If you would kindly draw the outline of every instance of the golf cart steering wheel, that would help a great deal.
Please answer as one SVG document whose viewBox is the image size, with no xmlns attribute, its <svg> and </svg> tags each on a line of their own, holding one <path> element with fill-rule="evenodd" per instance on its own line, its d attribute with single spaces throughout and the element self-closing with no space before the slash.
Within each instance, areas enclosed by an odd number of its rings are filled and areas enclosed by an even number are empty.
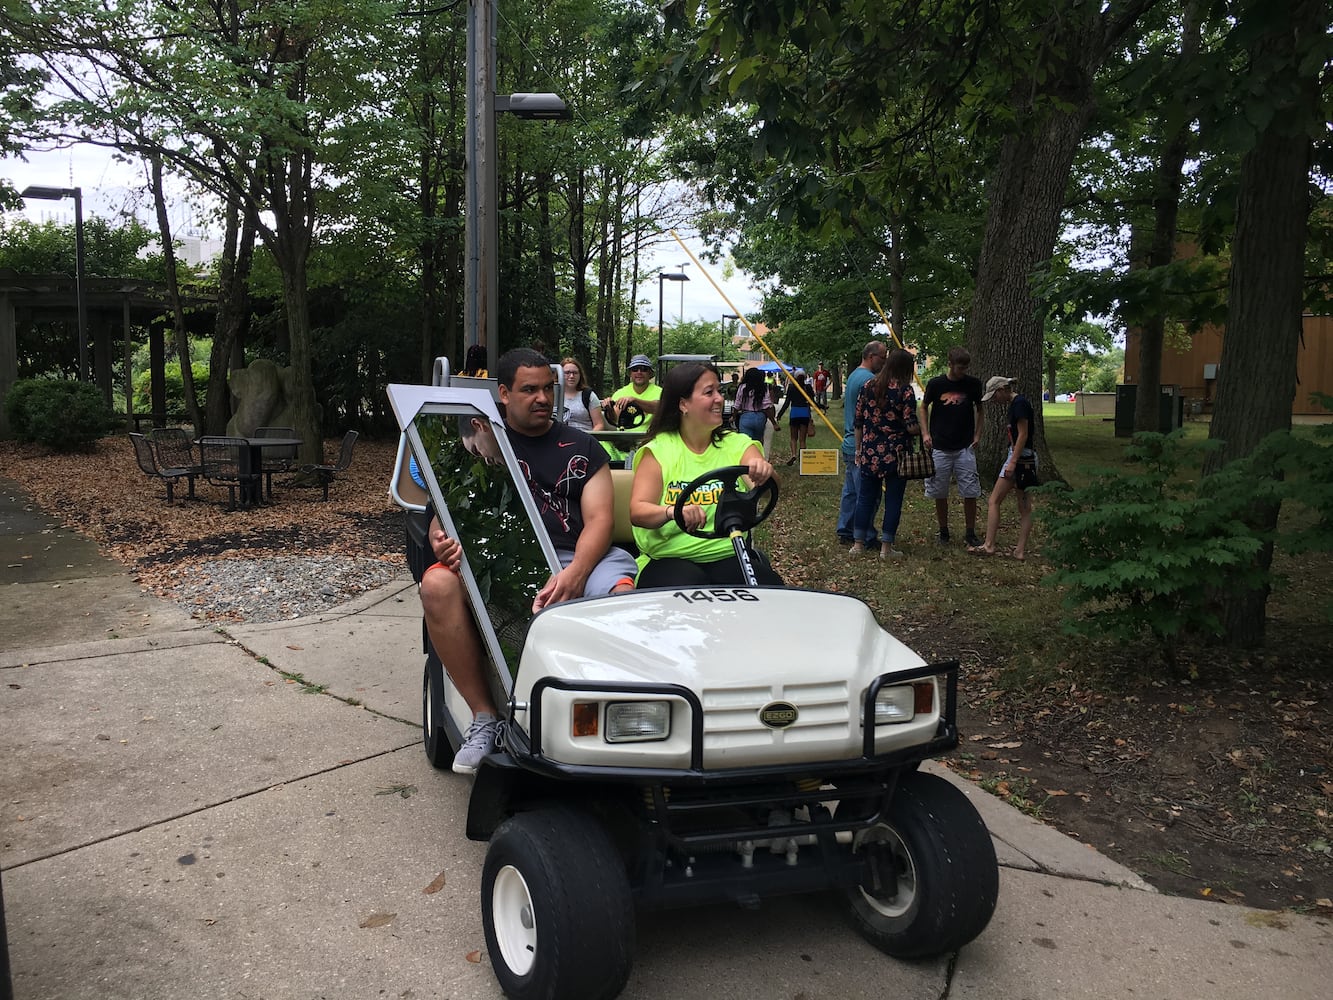
<svg viewBox="0 0 1333 1000">
<path fill-rule="evenodd" d="M 682 490 L 674 506 L 674 519 L 681 530 L 695 537 L 708 539 L 728 537 L 733 529 L 746 533 L 768 518 L 778 499 L 778 486 L 775 478 L 770 477 L 763 485 L 742 493 L 737 488 L 741 478 L 749 473 L 748 466 L 736 465 L 713 470 L 698 477 Z M 683 516 L 686 501 L 701 487 L 721 480 L 723 488 L 715 506 L 714 526 L 710 531 L 703 526 L 693 529 L 686 527 Z M 758 504 L 766 495 L 767 503 L 761 511 Z"/>
<path fill-rule="evenodd" d="M 621 410 L 617 419 L 617 427 L 621 429 L 634 429 L 643 425 L 647 419 L 647 412 L 635 401 L 629 399 Z"/>
</svg>

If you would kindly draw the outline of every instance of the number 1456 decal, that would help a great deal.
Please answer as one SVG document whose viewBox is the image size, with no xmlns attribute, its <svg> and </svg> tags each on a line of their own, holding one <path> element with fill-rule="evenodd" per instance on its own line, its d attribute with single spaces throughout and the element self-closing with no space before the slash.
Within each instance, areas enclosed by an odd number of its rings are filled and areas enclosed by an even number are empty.
<svg viewBox="0 0 1333 1000">
<path fill-rule="evenodd" d="M 714 589 L 707 591 L 699 590 L 689 593 L 681 591 L 673 593 L 673 597 L 681 599 L 687 604 L 698 603 L 711 603 L 715 601 L 721 603 L 728 603 L 738 601 L 756 602 L 760 600 L 759 596 L 747 590 L 734 590 Z"/>
</svg>

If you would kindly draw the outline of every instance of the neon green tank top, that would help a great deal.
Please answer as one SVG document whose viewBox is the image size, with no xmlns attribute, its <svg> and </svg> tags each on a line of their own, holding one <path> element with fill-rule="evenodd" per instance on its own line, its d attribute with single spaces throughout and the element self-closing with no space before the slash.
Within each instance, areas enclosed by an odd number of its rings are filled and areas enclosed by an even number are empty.
<svg viewBox="0 0 1333 1000">
<path fill-rule="evenodd" d="M 655 401 L 660 399 L 662 392 L 661 386 L 651 382 L 646 386 L 643 392 L 637 391 L 635 384 L 631 382 L 614 391 L 611 397 L 612 401 L 624 398 L 646 401 Z"/>
<path fill-rule="evenodd" d="M 731 432 L 701 455 L 693 453 L 676 433 L 660 435 L 640 448 L 636 456 L 636 465 L 645 452 L 650 452 L 662 467 L 663 490 L 659 503 L 674 505 L 682 489 L 704 473 L 722 467 L 742 464 L 742 457 L 752 444 L 762 453 L 762 445 L 743 434 Z M 730 539 L 700 539 L 683 532 L 673 519 L 658 529 L 633 528 L 634 537 L 642 555 L 648 559 L 681 558 L 701 563 L 714 562 L 728 557 L 734 552 Z M 705 527 L 713 529 L 714 507 L 723 485 L 719 482 L 701 488 L 687 502 L 709 507 Z"/>
</svg>

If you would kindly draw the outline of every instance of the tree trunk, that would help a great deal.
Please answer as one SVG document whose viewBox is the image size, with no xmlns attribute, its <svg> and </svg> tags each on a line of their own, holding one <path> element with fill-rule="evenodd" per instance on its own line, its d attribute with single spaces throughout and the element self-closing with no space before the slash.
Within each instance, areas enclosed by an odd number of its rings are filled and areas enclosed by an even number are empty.
<svg viewBox="0 0 1333 1000">
<path fill-rule="evenodd" d="M 307 253 L 288 253 L 281 254 L 278 260 L 282 273 L 285 312 L 291 348 L 290 363 L 293 374 L 289 401 L 292 406 L 293 425 L 303 442 L 300 451 L 300 460 L 304 465 L 323 462 L 323 448 L 321 414 L 312 383 L 313 358 L 307 278 Z"/>
<path fill-rule="evenodd" d="M 1186 123 L 1181 123 L 1166 139 L 1154 176 L 1153 207 L 1153 234 L 1146 261 L 1148 268 L 1165 267 L 1174 261 L 1183 166 L 1186 158 L 1191 131 Z M 1135 431 L 1160 431 L 1161 362 L 1167 316 L 1159 312 L 1144 323 L 1139 332 L 1139 380 L 1135 404 L 1134 427 Z M 1180 65 L 1195 59 L 1199 46 L 1199 25 L 1196 0 L 1185 3 L 1182 19 Z"/>
<path fill-rule="evenodd" d="M 162 246 L 168 297 L 173 323 L 174 338 L 181 372 L 184 400 L 188 418 L 197 435 L 202 434 L 205 424 L 198 402 L 194 384 L 190 348 L 177 275 L 176 258 L 163 187 L 162 155 L 155 153 L 150 156 L 150 182 Z"/>
<path fill-rule="evenodd" d="M 1043 369 L 1045 307 L 1035 299 L 1029 284 L 1034 271 L 1050 259 L 1059 229 L 1070 169 L 1085 128 L 1096 106 L 1092 79 L 1102 63 L 1155 0 L 1126 0 L 1118 2 L 1069 6 L 1045 43 L 1048 53 L 1034 78 L 1020 81 L 1013 89 L 1015 122 L 1002 143 L 998 164 L 987 185 L 989 204 L 967 333 L 975 374 L 984 379 L 997 374 L 1017 378 L 1017 390 L 1029 396 L 1035 413 L 1031 444 L 1039 454 L 1045 478 L 1060 479 L 1045 440 L 1040 386 Z M 1007 448 L 1004 407 L 987 406 L 978 464 L 984 476 L 995 477 Z"/>
<path fill-rule="evenodd" d="M 1017 391 L 1028 396 L 1035 414 L 1032 441 L 1047 480 L 1060 477 L 1045 442 L 1040 388 L 1044 369 L 1043 309 L 1028 284 L 1035 269 L 1050 258 L 1059 228 L 1066 186 L 1072 162 L 1093 107 L 1090 97 L 1071 110 L 1054 112 L 1028 132 L 1012 134 L 1004 140 L 998 165 L 988 185 L 990 200 L 972 307 L 967 322 L 969 348 L 973 359 L 972 370 L 983 382 L 994 374 L 1017 378 Z M 1003 406 L 987 404 L 978 461 L 983 476 L 994 478 L 1007 451 L 1006 412 Z"/>
<path fill-rule="evenodd" d="M 226 225 L 222 253 L 219 260 L 218 303 L 211 351 L 208 389 L 205 405 L 205 433 L 223 435 L 231 414 L 231 403 L 228 379 L 229 369 L 243 365 L 243 349 L 239 364 L 233 364 L 235 348 L 242 346 L 250 311 L 249 281 L 256 231 L 253 214 L 233 199 L 226 212 Z"/>
<path fill-rule="evenodd" d="M 1233 239 L 1228 312 L 1210 437 L 1225 443 L 1205 461 L 1205 475 L 1216 471 L 1231 460 L 1250 454 L 1267 434 L 1290 427 L 1302 326 L 1304 255 L 1309 208 L 1310 128 L 1320 128 L 1318 66 L 1302 55 L 1322 31 L 1321 2 L 1304 0 L 1285 10 L 1253 43 L 1252 60 L 1287 78 L 1286 97 L 1241 162 L 1236 231 Z M 1247 647 L 1262 644 L 1268 587 L 1253 589 L 1225 588 L 1223 594 L 1223 624 L 1228 642 Z M 1279 511 L 1276 505 L 1253 512 L 1252 523 L 1261 530 L 1275 526 Z M 1272 546 L 1266 546 L 1256 559 L 1257 567 L 1266 571 L 1271 564 Z"/>
</svg>

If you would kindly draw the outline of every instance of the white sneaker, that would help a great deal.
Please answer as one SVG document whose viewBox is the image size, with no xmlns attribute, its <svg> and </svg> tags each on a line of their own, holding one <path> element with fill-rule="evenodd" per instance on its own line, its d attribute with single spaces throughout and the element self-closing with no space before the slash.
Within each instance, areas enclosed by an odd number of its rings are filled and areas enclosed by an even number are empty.
<svg viewBox="0 0 1333 1000">
<path fill-rule="evenodd" d="M 491 713 L 477 713 L 466 733 L 462 745 L 454 757 L 452 769 L 456 774 L 474 774 L 482 759 L 495 749 L 498 721 Z"/>
</svg>

